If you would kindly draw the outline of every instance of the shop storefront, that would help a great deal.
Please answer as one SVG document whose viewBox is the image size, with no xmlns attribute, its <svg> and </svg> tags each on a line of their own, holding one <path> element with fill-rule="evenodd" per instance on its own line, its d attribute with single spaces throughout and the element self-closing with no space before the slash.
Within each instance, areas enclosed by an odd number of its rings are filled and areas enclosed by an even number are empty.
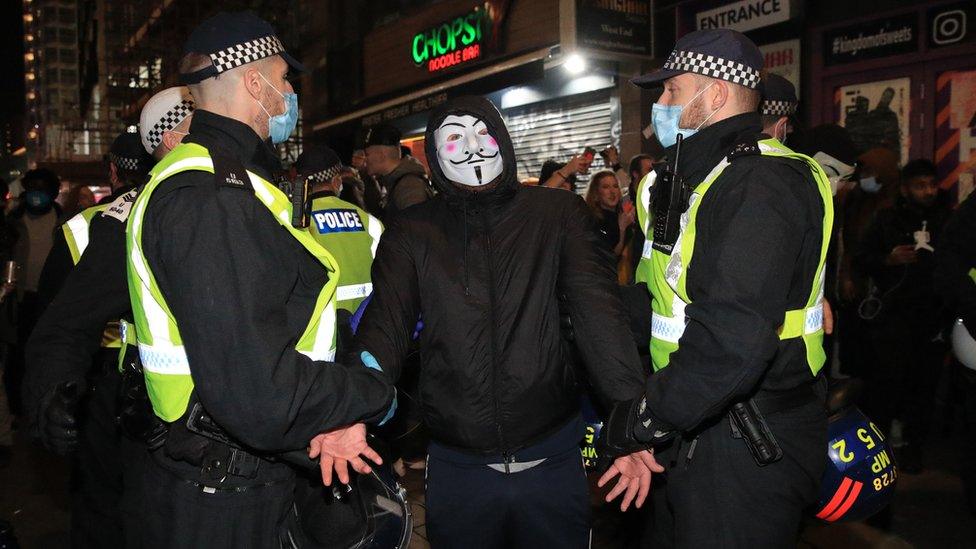
<svg viewBox="0 0 976 549">
<path fill-rule="evenodd" d="M 312 121 L 307 128 L 339 149 L 356 147 L 369 127 L 383 122 L 398 126 L 413 154 L 423 161 L 423 133 L 430 110 L 453 97 L 469 94 L 483 95 L 491 99 L 504 115 L 515 144 L 520 180 L 538 176 L 541 165 L 548 158 L 564 162 L 588 146 L 600 150 L 612 144 L 620 150 L 623 161 L 647 146 L 639 133 L 648 114 L 640 112 L 640 93 L 627 82 L 651 61 L 651 1 L 563 0 L 526 0 L 494 1 L 450 0 L 372 31 L 363 42 L 363 100 L 355 111 Z M 599 158 L 592 168 L 602 168 Z"/>
<path fill-rule="evenodd" d="M 793 83 L 802 101 L 801 62 L 804 0 L 692 0 L 680 3 L 675 11 L 674 25 L 677 38 L 696 30 L 719 28 L 728 28 L 744 33 L 757 44 L 765 56 L 765 70 L 782 76 Z M 662 50 L 671 48 L 673 43 L 659 44 Z M 662 19 L 661 25 L 672 24 L 672 19 Z"/>
<path fill-rule="evenodd" d="M 884 146 L 895 150 L 902 163 L 915 158 L 928 158 L 936 163 L 940 187 L 952 191 L 960 201 L 972 191 L 976 174 L 976 1 L 928 2 L 908 8 L 813 29 L 809 59 L 811 71 L 810 90 L 814 105 L 812 120 L 818 123 L 837 123 L 847 127 L 855 141 L 863 147 Z"/>
<path fill-rule="evenodd" d="M 851 3 L 846 0 L 819 0 L 815 3 L 801 0 L 688 0 L 674 4 L 675 36 L 706 28 L 731 28 L 747 34 L 766 54 L 766 69 L 795 83 L 800 101 L 800 118 L 808 125 L 833 123 L 845 126 L 862 150 L 883 145 L 896 153 L 901 163 L 924 157 L 936 162 L 941 187 L 954 192 L 960 200 L 973 190 L 976 171 L 976 1 L 962 0 Z M 666 49 L 674 39 L 663 32 L 672 20 L 666 17 L 658 21 L 659 49 Z"/>
</svg>

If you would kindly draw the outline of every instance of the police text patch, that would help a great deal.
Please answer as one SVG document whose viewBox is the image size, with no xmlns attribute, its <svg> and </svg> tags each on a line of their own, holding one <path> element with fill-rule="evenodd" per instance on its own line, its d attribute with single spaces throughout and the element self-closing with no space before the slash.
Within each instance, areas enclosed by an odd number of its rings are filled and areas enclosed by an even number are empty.
<svg viewBox="0 0 976 549">
<path fill-rule="evenodd" d="M 313 221 L 319 233 L 323 234 L 341 232 L 351 232 L 364 231 L 365 227 L 359 214 L 356 210 L 350 209 L 328 209 L 313 211 L 311 215 Z"/>
</svg>

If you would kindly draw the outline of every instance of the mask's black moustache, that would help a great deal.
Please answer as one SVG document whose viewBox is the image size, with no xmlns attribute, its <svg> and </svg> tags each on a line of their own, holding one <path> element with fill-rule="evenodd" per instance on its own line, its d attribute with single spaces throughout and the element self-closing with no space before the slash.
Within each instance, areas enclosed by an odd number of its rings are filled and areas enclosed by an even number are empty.
<svg viewBox="0 0 976 549">
<path fill-rule="evenodd" d="M 472 153 L 465 159 L 460 161 L 454 162 L 456 161 L 449 161 L 455 165 L 463 164 L 471 162 L 471 159 L 476 156 L 482 159 L 488 159 L 493 158 L 499 155 L 499 151 L 491 155 L 483 155 L 479 153 Z"/>
</svg>

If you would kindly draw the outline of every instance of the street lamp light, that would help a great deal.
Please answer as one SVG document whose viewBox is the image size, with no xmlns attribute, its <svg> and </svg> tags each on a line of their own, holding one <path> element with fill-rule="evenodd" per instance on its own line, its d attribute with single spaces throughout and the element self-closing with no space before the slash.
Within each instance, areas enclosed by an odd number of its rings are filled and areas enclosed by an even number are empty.
<svg viewBox="0 0 976 549">
<path fill-rule="evenodd" d="M 586 61 L 579 53 L 572 53 L 567 58 L 564 64 L 565 69 L 571 74 L 576 75 L 582 73 L 586 67 Z"/>
</svg>

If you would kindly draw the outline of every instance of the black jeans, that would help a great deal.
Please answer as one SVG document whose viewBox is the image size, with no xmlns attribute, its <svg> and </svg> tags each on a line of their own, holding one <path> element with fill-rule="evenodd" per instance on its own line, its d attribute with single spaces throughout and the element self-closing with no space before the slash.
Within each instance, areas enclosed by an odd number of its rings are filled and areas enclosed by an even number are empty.
<svg viewBox="0 0 976 549">
<path fill-rule="evenodd" d="M 452 548 L 474 549 L 481 548 L 586 548 L 590 538 L 590 508 L 588 486 L 579 449 L 574 448 L 549 458 L 535 467 L 517 473 L 505 474 L 482 464 L 455 463 L 428 455 L 427 467 L 426 505 L 427 535 L 433 549 Z"/>
<path fill-rule="evenodd" d="M 658 453 L 658 459 L 666 468 L 664 483 L 656 479 L 652 494 L 654 521 L 641 546 L 658 548 L 681 547 L 735 547 L 750 548 L 795 547 L 804 509 L 816 500 L 826 460 L 827 424 L 822 403 L 814 403 L 768 416 L 765 420 L 785 453 L 781 460 L 763 467 L 757 465 L 743 440 L 732 438 L 729 420 L 723 415 L 702 431 L 689 460 L 690 441 L 682 441 Z"/>
</svg>

